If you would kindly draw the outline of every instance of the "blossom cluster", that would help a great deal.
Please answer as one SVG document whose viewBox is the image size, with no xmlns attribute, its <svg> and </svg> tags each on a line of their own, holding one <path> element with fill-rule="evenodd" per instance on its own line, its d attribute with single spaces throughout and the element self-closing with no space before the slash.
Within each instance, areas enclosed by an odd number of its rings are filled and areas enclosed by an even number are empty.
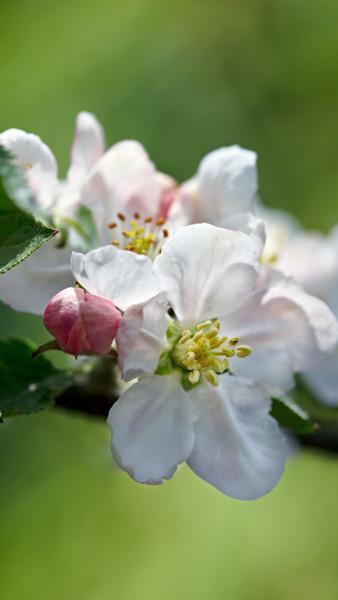
<svg viewBox="0 0 338 600">
<path fill-rule="evenodd" d="M 125 389 L 108 414 L 112 452 L 117 464 L 139 482 L 157 484 L 172 477 L 179 464 L 186 462 L 195 473 L 227 495 L 242 499 L 256 499 L 271 490 L 281 477 L 291 447 L 271 412 L 271 397 L 287 402 L 296 374 L 301 372 L 324 403 L 338 406 L 338 326 L 338 229 L 327 237 L 306 232 L 289 216 L 264 208 L 257 200 L 256 153 L 237 146 L 224 147 L 211 152 L 202 160 L 195 175 L 183 184 L 158 171 L 139 142 L 121 141 L 106 151 L 103 130 L 91 113 L 78 114 L 71 154 L 71 164 L 65 182 L 58 179 L 56 161 L 51 151 L 37 136 L 13 129 L 0 133 L 0 144 L 7 148 L 25 173 L 36 202 L 35 216 L 58 227 L 58 235 L 1 278 L 0 298 L 15 309 L 42 314 L 44 322 L 60 350 L 75 355 L 99 355 L 115 352 Z M 90 211 L 93 235 L 89 240 L 83 236 L 77 218 L 82 206 Z"/>
</svg>

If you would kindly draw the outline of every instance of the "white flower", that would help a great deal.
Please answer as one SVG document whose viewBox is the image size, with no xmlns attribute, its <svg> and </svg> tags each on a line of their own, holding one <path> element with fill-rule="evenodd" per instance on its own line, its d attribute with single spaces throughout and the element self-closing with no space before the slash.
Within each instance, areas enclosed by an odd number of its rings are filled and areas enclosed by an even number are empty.
<svg viewBox="0 0 338 600">
<path fill-rule="evenodd" d="M 36 205 L 35 214 L 58 213 L 60 204 L 65 204 L 65 209 L 70 212 L 70 206 L 78 200 L 77 195 L 83 182 L 92 168 L 104 152 L 105 146 L 104 136 L 102 128 L 94 116 L 89 113 L 82 112 L 77 117 L 73 143 L 71 151 L 71 163 L 65 184 L 58 181 L 58 177 L 56 160 L 52 152 L 44 142 L 36 135 L 17 129 L 9 129 L 0 134 L 0 142 L 13 156 L 16 162 L 24 171 L 29 184 L 34 194 Z"/>
<path fill-rule="evenodd" d="M 124 380 L 140 378 L 125 391 L 110 412 L 108 421 L 112 432 L 112 451 L 119 465 L 138 481 L 146 483 L 159 483 L 173 475 L 178 464 L 185 461 L 201 477 L 228 495 L 243 499 L 257 498 L 272 489 L 282 474 L 287 453 L 285 441 L 275 421 L 269 415 L 271 393 L 284 393 L 293 383 L 293 372 L 306 369 L 324 352 L 330 350 L 337 340 L 337 326 L 334 317 L 321 301 L 306 294 L 291 280 L 276 272 L 259 273 L 257 245 L 245 234 L 202 224 L 182 228 L 168 240 L 153 264 L 145 257 L 108 247 L 73 257 L 73 275 L 89 292 L 105 296 L 125 312 L 117 337 L 120 366 Z M 168 317 L 168 304 L 174 315 Z"/>
<path fill-rule="evenodd" d="M 46 144 L 38 136 L 16 129 L 10 129 L 0 134 L 0 144 L 7 148 L 24 171 L 35 198 L 34 214 L 38 217 L 59 224 L 61 214 L 71 215 L 76 205 L 81 184 L 92 167 L 104 151 L 104 139 L 101 127 L 94 117 L 87 113 L 79 113 L 77 120 L 71 156 L 71 166 L 65 183 L 58 182 L 56 161 L 53 154 Z M 70 258 L 73 246 L 60 246 L 60 239 L 58 235 L 17 266 L 0 277 L 0 299 L 17 310 L 41 314 L 50 298 L 62 289 L 72 285 L 73 279 L 70 268 Z"/>
<path fill-rule="evenodd" d="M 291 275 L 304 286 L 306 290 L 324 300 L 338 319 L 338 225 L 326 236 L 320 233 L 306 232 L 300 232 L 285 245 L 279 259 L 278 268 Z M 329 357 L 321 361 L 306 375 L 305 379 L 314 392 L 317 398 L 325 404 L 338 407 L 338 347 L 336 346 Z"/>
<path fill-rule="evenodd" d="M 105 153 L 103 129 L 94 116 L 88 113 L 80 113 L 77 118 L 74 139 L 71 152 L 71 162 L 66 181 L 58 181 L 56 161 L 51 151 L 38 136 L 12 128 L 0 134 L 0 144 L 7 148 L 24 171 L 35 198 L 34 214 L 58 228 L 68 227 L 80 206 L 85 205 L 91 210 L 98 230 L 97 246 L 123 239 L 130 245 L 134 238 L 146 238 L 145 244 L 149 243 L 154 231 L 164 240 L 167 233 L 162 231 L 166 214 L 170 203 L 173 180 L 157 171 L 139 142 L 127 141 L 118 143 Z M 70 267 L 70 258 L 72 250 L 81 248 L 75 228 L 69 227 L 67 244 L 60 247 L 60 237 L 56 236 L 14 269 L 0 277 L 0 298 L 17 310 L 42 313 L 47 303 L 54 294 L 73 283 Z M 112 229 L 112 220 L 121 224 L 116 231 Z M 131 239 L 125 239 L 125 229 L 130 229 Z M 142 222 L 151 214 L 146 223 Z M 144 228 L 141 236 L 140 227 Z"/>
<path fill-rule="evenodd" d="M 92 207 L 95 197 L 100 199 L 96 206 L 95 216 L 100 233 L 101 242 L 114 244 L 119 247 L 147 255 L 154 259 L 168 235 L 180 227 L 202 221 L 251 234 L 261 249 L 264 239 L 264 229 L 261 219 L 253 216 L 253 203 L 257 189 L 256 154 L 239 146 L 223 147 L 208 154 L 202 161 L 196 174 L 193 178 L 179 186 L 167 175 L 155 171 L 142 147 L 134 142 L 121 142 L 108 151 L 102 159 L 95 174 L 84 188 L 82 194 L 82 201 Z"/>
</svg>

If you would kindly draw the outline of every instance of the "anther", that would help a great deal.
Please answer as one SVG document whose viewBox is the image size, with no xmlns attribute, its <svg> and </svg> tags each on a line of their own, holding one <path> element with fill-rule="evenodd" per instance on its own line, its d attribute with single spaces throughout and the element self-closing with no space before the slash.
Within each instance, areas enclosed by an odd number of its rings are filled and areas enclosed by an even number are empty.
<svg viewBox="0 0 338 600">
<path fill-rule="evenodd" d="M 226 356 L 226 357 L 230 358 L 234 356 L 235 352 L 232 348 L 223 348 L 222 351 L 222 355 Z"/>
<path fill-rule="evenodd" d="M 144 218 L 144 222 L 147 223 L 151 223 L 152 221 L 152 217 L 148 216 L 149 217 Z"/>
<path fill-rule="evenodd" d="M 238 346 L 235 351 L 236 356 L 240 358 L 244 358 L 252 354 L 252 350 L 249 346 L 243 345 L 240 346 Z"/>
<path fill-rule="evenodd" d="M 117 227 L 117 224 L 114 222 L 110 223 L 109 222 L 108 227 L 109 229 L 113 229 Z"/>
<path fill-rule="evenodd" d="M 196 369 L 194 370 L 188 374 L 188 378 L 191 384 L 195 384 L 199 381 L 200 377 L 200 372 Z"/>
<path fill-rule="evenodd" d="M 216 373 L 211 369 L 208 369 L 203 372 L 205 378 L 209 383 L 215 387 L 217 387 L 219 384 L 218 378 Z"/>
<path fill-rule="evenodd" d="M 156 220 L 155 224 L 158 226 L 162 226 L 165 222 L 165 218 L 161 217 L 160 217 Z"/>
<path fill-rule="evenodd" d="M 221 372 L 223 372 L 227 370 L 229 366 L 229 361 L 226 359 L 222 359 L 224 360 L 219 361 L 221 366 L 220 371 Z"/>
<path fill-rule="evenodd" d="M 136 211 L 133 215 L 134 219 L 139 220 L 140 218 L 140 214 L 137 212 Z"/>
<path fill-rule="evenodd" d="M 120 213 L 117 213 L 118 218 L 122 221 L 125 221 L 126 219 L 125 215 L 124 214 L 119 212 Z"/>
<path fill-rule="evenodd" d="M 110 243 L 114 246 L 119 246 L 119 242 L 117 241 L 113 241 Z"/>
<path fill-rule="evenodd" d="M 166 238 L 169 236 L 169 233 L 167 229 L 163 229 L 162 232 L 162 233 L 165 239 Z"/>
<path fill-rule="evenodd" d="M 218 335 L 218 329 L 215 327 L 214 327 L 209 330 L 209 331 L 205 333 L 205 337 L 210 340 Z"/>
<path fill-rule="evenodd" d="M 234 338 L 230 338 L 228 341 L 229 344 L 233 346 L 237 344 L 239 342 L 239 338 L 233 337 Z"/>
<path fill-rule="evenodd" d="M 184 344 L 191 336 L 191 332 L 188 330 L 184 330 L 182 333 L 180 340 L 177 342 L 180 344 Z"/>
<path fill-rule="evenodd" d="M 228 337 L 224 336 L 220 338 L 217 337 L 216 339 L 212 339 L 210 346 L 212 349 L 216 349 L 223 345 L 227 338 Z"/>
<path fill-rule="evenodd" d="M 207 320 L 198 324 L 197 323 L 196 329 L 200 330 L 204 329 L 208 327 L 212 324 L 212 322 L 211 320 Z"/>
</svg>

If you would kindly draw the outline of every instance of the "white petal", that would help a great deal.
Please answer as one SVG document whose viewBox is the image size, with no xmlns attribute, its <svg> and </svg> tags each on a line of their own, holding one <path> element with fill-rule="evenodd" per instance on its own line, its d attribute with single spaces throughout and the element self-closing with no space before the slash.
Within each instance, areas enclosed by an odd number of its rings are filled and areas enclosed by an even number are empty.
<svg viewBox="0 0 338 600">
<path fill-rule="evenodd" d="M 54 238 L 47 242 L 24 261 L 6 273 L 0 276 L 0 299 L 16 310 L 38 314 L 42 314 L 49 300 L 58 292 L 72 285 L 74 281 L 70 266 L 71 250 L 68 248 L 57 248 L 57 240 Z"/>
<path fill-rule="evenodd" d="M 226 316 L 221 322 L 222 334 L 232 337 L 239 337 L 242 344 L 252 347 L 252 354 L 244 359 L 233 357 L 231 361 L 231 368 L 233 372 L 269 387 L 272 393 L 279 393 L 293 387 L 293 374 L 296 370 L 293 354 L 296 343 L 300 353 L 308 353 L 313 345 L 313 338 L 303 313 L 297 306 L 284 299 L 275 300 L 271 302 L 266 302 L 267 289 L 263 287 L 250 295 L 242 306 L 231 314 Z"/>
<path fill-rule="evenodd" d="M 338 288 L 338 242 L 336 248 L 330 238 L 318 233 L 306 232 L 294 237 L 289 243 L 285 245 L 278 263 L 278 269 L 293 277 L 309 292 L 325 299 L 329 296 L 331 288 L 335 281 L 336 291 Z"/>
<path fill-rule="evenodd" d="M 69 179 L 76 178 L 87 175 L 91 169 L 103 154 L 105 149 L 105 138 L 103 129 L 95 116 L 87 112 L 80 112 L 77 117 L 71 155 L 71 167 L 68 176 Z"/>
<path fill-rule="evenodd" d="M 199 205 L 199 220 L 229 227 L 224 221 L 227 215 L 238 212 L 249 212 L 252 208 L 252 203 L 257 190 L 257 176 L 256 163 L 257 157 L 255 153 L 235 145 L 218 149 L 210 153 L 202 160 L 197 173 L 197 180 L 198 194 L 200 198 Z"/>
<path fill-rule="evenodd" d="M 117 344 L 119 363 L 123 379 L 128 381 L 141 375 L 154 373 L 159 361 L 160 355 L 167 347 L 165 335 L 168 325 L 167 315 L 168 305 L 166 298 L 164 294 L 160 294 L 144 303 L 136 305 L 131 307 L 125 312 L 117 334 Z"/>
<path fill-rule="evenodd" d="M 115 211 L 111 210 L 110 198 L 109 191 L 103 178 L 99 172 L 98 173 L 94 167 L 93 171 L 85 182 L 78 191 L 78 203 L 88 207 L 91 212 L 95 222 L 101 245 L 110 244 L 113 238 L 112 231 L 108 226 L 116 217 Z"/>
<path fill-rule="evenodd" d="M 278 396 L 294 387 L 294 374 L 295 370 L 293 361 L 287 346 L 283 347 L 277 347 L 256 343 L 250 343 L 253 350 L 252 354 L 244 360 L 236 357 L 231 359 L 231 368 L 232 372 L 246 379 L 259 383 L 264 389 L 268 390 L 271 396 L 277 395 Z M 242 336 L 240 341 L 248 345 L 249 340 Z"/>
<path fill-rule="evenodd" d="M 13 156 L 16 160 L 17 164 L 22 167 L 37 202 L 37 210 L 46 210 L 53 204 L 57 190 L 57 167 L 54 155 L 48 147 L 38 136 L 16 129 L 9 129 L 0 134 L 0 144 L 4 146 Z"/>
<path fill-rule="evenodd" d="M 265 298 L 266 303 L 276 300 L 286 300 L 298 307 L 303 313 L 314 340 L 314 350 L 323 353 L 329 352 L 336 346 L 338 338 L 338 328 L 336 319 L 331 311 L 326 304 L 317 298 L 307 293 L 291 278 L 287 277 L 275 270 L 268 270 L 266 277 L 261 284 L 269 288 Z M 293 336 L 292 343 L 293 357 L 296 363 L 296 368 L 301 370 L 307 368 L 312 362 L 310 355 L 308 361 L 304 354 L 302 346 L 302 340 L 297 340 L 296 336 Z"/>
<path fill-rule="evenodd" d="M 324 351 L 332 348 L 337 338 L 337 324 L 332 314 L 323 302 L 307 294 L 291 279 L 269 269 L 266 277 L 261 277 L 256 290 L 239 309 L 222 320 L 222 333 L 232 337 L 239 337 L 241 343 L 251 346 L 252 354 L 244 359 L 231 358 L 231 368 L 236 373 L 280 391 L 288 390 L 293 384 L 293 373 L 314 367 Z"/>
<path fill-rule="evenodd" d="M 148 257 L 123 250 L 110 246 L 105 246 L 98 249 L 91 251 L 86 254 L 72 253 L 72 268 L 75 279 L 89 292 L 105 297 L 110 300 L 121 310 L 126 310 L 129 306 L 144 302 L 160 291 L 157 279 L 153 271 L 153 266 L 151 261 Z"/>
<path fill-rule="evenodd" d="M 197 182 L 196 178 L 187 181 L 178 187 L 174 200 L 169 211 L 169 221 L 174 224 L 176 228 L 200 222 L 200 216 L 199 212 L 200 200 L 198 194 Z"/>
<path fill-rule="evenodd" d="M 107 223 L 115 220 L 118 212 L 123 212 L 129 218 L 136 212 L 140 212 L 142 216 L 155 216 L 159 210 L 163 189 L 167 187 L 167 182 L 160 177 L 142 145 L 135 141 L 128 140 L 116 144 L 110 148 L 96 164 L 92 176 L 101 178 L 101 184 L 105 189 L 105 194 L 107 199 L 106 214 Z M 90 180 L 88 186 L 84 191 L 84 196 L 90 195 Z"/>
<path fill-rule="evenodd" d="M 315 369 L 309 371 L 304 377 L 307 384 L 320 402 L 328 406 L 334 407 L 338 407 L 338 347 L 333 352 L 319 363 Z"/>
<path fill-rule="evenodd" d="M 293 236 L 295 236 L 300 229 L 300 223 L 291 215 L 284 211 L 265 207 L 256 198 L 255 207 L 255 213 L 264 221 L 266 237 L 262 259 L 263 264 L 275 264 L 276 260 L 278 260 L 284 248 Z"/>
<path fill-rule="evenodd" d="M 110 243 L 113 234 L 108 227 L 109 223 L 116 221 L 118 213 L 124 213 L 127 226 L 136 211 L 143 217 L 156 217 L 161 212 L 163 195 L 168 189 L 169 179 L 158 173 L 142 145 L 135 141 L 126 140 L 116 144 L 109 149 L 96 164 L 88 180 L 84 185 L 81 191 L 81 203 L 92 209 L 102 243 Z M 119 237 L 116 229 L 115 236 Z"/>
<path fill-rule="evenodd" d="M 166 293 L 178 319 L 188 324 L 194 324 L 202 320 L 223 315 L 230 311 L 243 302 L 255 284 L 257 263 L 257 246 L 249 237 L 240 232 L 229 231 L 206 224 L 199 224 L 182 228 L 165 243 L 161 255 L 156 258 L 154 264 L 154 270 L 158 275 L 162 288 Z"/>
<path fill-rule="evenodd" d="M 172 375 L 144 377 L 129 388 L 112 407 L 109 414 L 108 421 L 112 434 L 112 453 L 120 467 L 127 471 L 134 479 L 142 483 L 157 484 L 172 477 L 178 464 L 182 463 L 189 455 L 193 447 L 195 438 L 192 424 L 194 417 L 193 409 L 188 396 L 179 383 L 179 378 Z"/>
<path fill-rule="evenodd" d="M 193 391 L 194 399 L 198 399 L 200 414 L 195 426 L 196 440 L 194 448 L 187 461 L 188 464 L 196 474 L 213 485 L 225 494 L 243 500 L 253 500 L 269 492 L 278 482 L 283 472 L 287 454 L 286 442 L 275 420 L 269 416 L 270 402 L 259 389 L 239 378 L 226 375 L 220 378 L 221 382 L 219 388 L 200 386 Z"/>
</svg>

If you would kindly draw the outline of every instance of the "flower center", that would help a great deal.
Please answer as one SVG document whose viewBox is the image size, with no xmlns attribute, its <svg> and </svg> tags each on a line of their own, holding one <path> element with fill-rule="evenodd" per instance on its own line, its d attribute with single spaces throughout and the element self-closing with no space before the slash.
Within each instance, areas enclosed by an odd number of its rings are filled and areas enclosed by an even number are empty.
<svg viewBox="0 0 338 600">
<path fill-rule="evenodd" d="M 126 217 L 123 213 L 118 213 L 118 222 L 109 223 L 108 228 L 115 231 L 116 238 L 112 240 L 111 244 L 122 249 L 149 256 L 153 258 L 161 252 L 162 244 L 169 234 L 167 229 L 162 227 L 165 223 L 165 218 L 161 217 L 155 218 L 150 216 L 142 218 L 140 214 L 135 212 L 132 220 L 128 221 Z"/>
<path fill-rule="evenodd" d="M 252 351 L 250 347 L 246 345 L 239 345 L 239 338 L 228 338 L 225 336 L 219 337 L 220 324 L 218 319 L 214 319 L 199 323 L 196 327 L 191 330 L 184 330 L 174 346 L 171 355 L 175 363 L 179 366 L 188 371 L 188 379 L 191 384 L 195 384 L 199 382 L 202 374 L 208 382 L 214 386 L 218 386 L 218 375 L 223 373 L 229 369 L 229 358 L 236 356 L 240 358 L 244 358 L 250 355 Z"/>
</svg>

